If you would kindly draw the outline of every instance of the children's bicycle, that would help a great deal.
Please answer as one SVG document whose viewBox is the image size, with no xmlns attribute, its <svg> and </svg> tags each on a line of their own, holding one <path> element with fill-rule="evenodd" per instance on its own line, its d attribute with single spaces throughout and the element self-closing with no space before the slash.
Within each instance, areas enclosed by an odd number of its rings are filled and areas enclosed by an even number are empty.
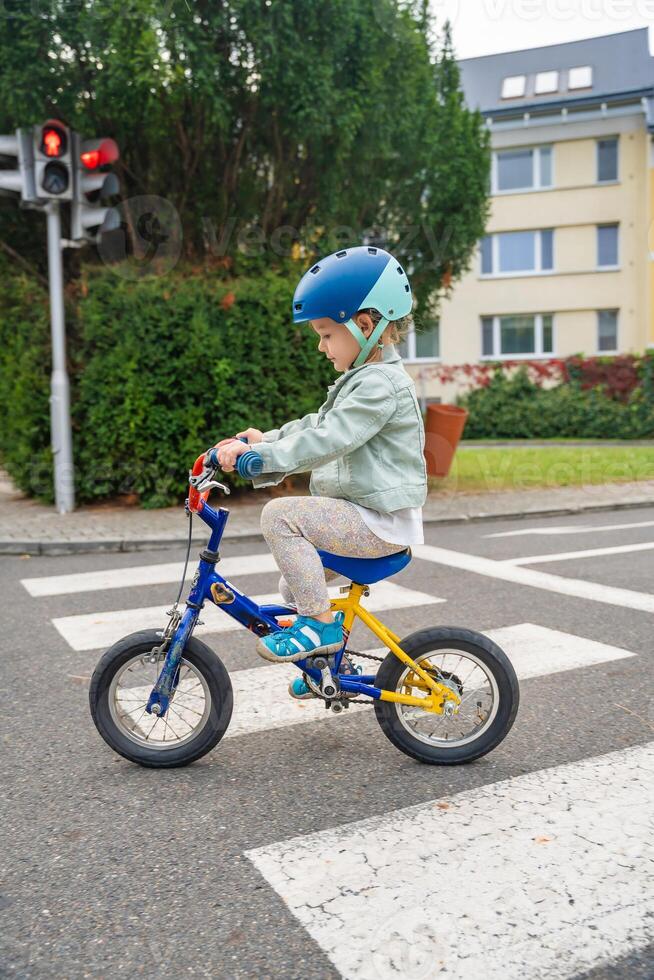
<svg viewBox="0 0 654 980">
<path fill-rule="evenodd" d="M 472 630 L 445 626 L 422 628 L 401 639 L 360 604 L 372 585 L 397 573 L 412 560 L 410 547 L 385 557 L 364 560 L 318 551 L 324 566 L 350 578 L 350 585 L 340 588 L 345 597 L 330 600 L 333 612 L 343 611 L 344 648 L 330 657 L 310 656 L 295 663 L 311 693 L 334 713 L 346 713 L 359 704 L 373 704 L 377 721 L 387 738 L 401 751 L 424 763 L 442 765 L 464 764 L 483 756 L 500 744 L 513 726 L 519 703 L 518 677 L 505 653 L 488 637 Z M 90 688 L 90 710 L 98 731 L 115 752 L 136 763 L 153 768 L 179 767 L 194 762 L 213 749 L 226 733 L 233 712 L 233 694 L 228 672 L 215 651 L 192 634 L 205 603 L 210 601 L 258 637 L 290 625 L 297 610 L 285 605 L 257 604 L 217 571 L 220 544 L 230 510 L 210 507 L 208 497 L 214 487 L 229 495 L 229 488 L 216 480 L 217 463 L 210 453 L 200 455 L 190 473 L 186 510 L 189 520 L 188 545 L 180 589 L 163 630 L 144 629 L 123 637 L 105 652 L 94 671 Z M 183 611 L 179 607 L 190 555 L 192 514 L 197 514 L 211 529 L 208 545 L 202 552 Z M 356 617 L 364 623 L 389 651 L 383 658 L 348 650 L 349 636 Z M 261 469 L 261 456 L 247 451 L 236 460 L 239 474 L 251 479 Z M 352 657 L 379 663 L 375 673 L 352 672 Z"/>
</svg>

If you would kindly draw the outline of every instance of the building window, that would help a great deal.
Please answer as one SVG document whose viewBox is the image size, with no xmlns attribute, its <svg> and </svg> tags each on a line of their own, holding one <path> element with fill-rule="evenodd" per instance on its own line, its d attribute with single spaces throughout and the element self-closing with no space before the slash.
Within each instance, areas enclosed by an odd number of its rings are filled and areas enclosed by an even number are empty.
<svg viewBox="0 0 654 980">
<path fill-rule="evenodd" d="M 544 188 L 552 186 L 552 148 L 548 146 L 533 148 L 524 148 L 494 152 L 493 159 L 491 182 L 492 193 L 497 193 Z"/>
<path fill-rule="evenodd" d="M 409 361 L 422 360 L 435 360 L 440 359 L 440 324 L 437 318 L 417 330 L 412 328 L 409 333 L 399 345 L 399 352 L 402 358 Z"/>
<path fill-rule="evenodd" d="M 597 349 L 599 353 L 612 352 L 617 352 L 618 348 L 617 328 L 618 310 L 601 310 L 597 312 L 598 324 L 598 334 Z"/>
<path fill-rule="evenodd" d="M 558 71 L 552 70 L 553 71 L 537 72 L 535 79 L 535 94 L 539 94 L 552 93 L 558 91 Z"/>
<path fill-rule="evenodd" d="M 569 69 L 568 82 L 568 89 L 572 90 L 592 87 L 592 66 L 582 66 Z"/>
<path fill-rule="evenodd" d="M 553 339 L 553 314 L 548 314 L 526 315 L 486 316 L 481 318 L 482 338 L 481 337 L 482 358 L 514 358 L 552 355 L 554 348 Z"/>
<path fill-rule="evenodd" d="M 597 182 L 609 182 L 618 180 L 618 140 L 616 136 L 612 138 L 597 140 Z"/>
<path fill-rule="evenodd" d="M 612 268 L 618 267 L 618 224 L 597 225 L 597 267 L 601 269 Z"/>
<path fill-rule="evenodd" d="M 553 228 L 534 231 L 503 232 L 485 236 L 481 243 L 481 276 L 510 275 L 529 273 L 548 272 L 553 270 Z"/>
<path fill-rule="evenodd" d="M 501 96 L 503 99 L 510 98 L 523 97 L 525 93 L 526 79 L 526 75 L 519 75 L 515 76 L 508 76 L 503 79 Z"/>
</svg>

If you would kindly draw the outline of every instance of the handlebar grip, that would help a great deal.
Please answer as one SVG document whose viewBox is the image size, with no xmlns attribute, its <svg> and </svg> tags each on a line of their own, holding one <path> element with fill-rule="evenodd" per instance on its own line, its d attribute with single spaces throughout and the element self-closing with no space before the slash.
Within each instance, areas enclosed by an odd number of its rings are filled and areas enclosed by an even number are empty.
<svg viewBox="0 0 654 980">
<path fill-rule="evenodd" d="M 240 476 L 250 479 L 262 472 L 263 464 L 263 458 L 256 452 L 250 451 L 240 455 L 236 461 L 236 468 Z"/>
<path fill-rule="evenodd" d="M 236 470 L 243 478 L 251 478 L 257 475 L 262 471 L 263 461 L 260 455 L 255 452 L 251 451 L 241 455 L 236 461 Z M 206 457 L 210 464 L 217 467 L 219 464 L 217 455 L 218 451 L 216 446 L 207 452 Z M 243 437 L 238 437 L 239 440 L 247 444 L 247 438 Z"/>
<path fill-rule="evenodd" d="M 244 454 L 237 459 L 237 465 L 236 467 L 238 474 L 246 478 L 252 478 L 260 473 L 263 465 L 263 461 L 258 453 L 254 452 L 249 452 Z M 238 437 L 240 441 L 247 443 L 248 441 L 246 437 Z"/>
</svg>

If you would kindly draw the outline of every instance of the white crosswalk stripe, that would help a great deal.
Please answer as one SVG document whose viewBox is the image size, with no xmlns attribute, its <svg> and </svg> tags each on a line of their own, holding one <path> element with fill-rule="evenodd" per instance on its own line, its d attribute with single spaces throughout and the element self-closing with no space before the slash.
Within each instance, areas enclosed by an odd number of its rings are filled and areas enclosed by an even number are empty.
<svg viewBox="0 0 654 980">
<path fill-rule="evenodd" d="M 551 525 L 540 527 L 523 528 L 504 532 L 496 532 L 483 535 L 484 538 L 494 538 L 515 537 L 529 535 L 535 535 L 552 536 L 587 533 L 594 533 L 617 530 L 622 531 L 635 528 L 654 527 L 654 521 L 641 521 L 620 524 L 598 525 L 571 525 L 557 526 Z"/>
<path fill-rule="evenodd" d="M 123 636 L 140 629 L 163 628 L 168 620 L 166 612 L 168 605 L 79 614 L 52 619 L 53 624 L 72 649 L 79 651 L 108 647 Z M 396 585 L 387 581 L 383 581 L 371 586 L 371 594 L 365 605 L 371 612 L 420 606 L 447 601 L 426 593 Z M 196 627 L 194 635 L 228 632 L 245 629 L 212 603 L 207 601 L 201 613 L 204 624 Z M 249 597 L 258 604 L 284 603 L 279 592 Z M 328 590 L 331 597 L 338 597 L 338 587 Z M 239 591 L 230 581 L 230 588 Z"/>
<path fill-rule="evenodd" d="M 654 549 L 654 542 L 633 543 L 634 544 L 582 550 L 553 554 L 546 554 L 517 557 L 502 560 L 502 564 L 515 566 L 548 563 L 591 558 L 595 557 L 645 551 Z"/>
<path fill-rule="evenodd" d="M 507 562 L 467 553 L 426 545 L 413 545 L 412 550 L 415 557 L 431 562 L 489 577 L 577 598 L 644 611 L 650 613 L 654 612 L 654 595 L 601 584 L 595 582 L 561 576 L 521 567 Z"/>
<path fill-rule="evenodd" d="M 37 597 L 68 594 L 124 588 L 130 588 L 174 582 L 179 583 L 184 569 L 184 562 L 155 564 L 123 567 L 80 573 L 71 573 L 62 575 L 22 579 L 21 583 L 31 596 Z M 274 573 L 280 574 L 275 560 L 271 552 L 257 554 L 223 558 L 217 567 L 223 577 L 255 574 Z M 197 565 L 190 561 L 185 579 L 190 580 L 193 576 Z"/>
<path fill-rule="evenodd" d="M 300 674 L 290 663 L 231 672 L 231 679 L 234 692 L 234 713 L 225 737 L 247 735 L 312 722 L 341 721 L 340 717 L 326 710 L 320 700 L 297 701 L 290 698 L 287 688 L 290 681 Z M 628 658 L 634 655 L 626 650 L 534 624 L 526 623 L 488 631 L 487 635 L 502 647 L 509 657 L 520 680 L 537 677 Z M 152 687 L 137 686 L 129 690 L 134 709 L 125 711 L 135 722 L 142 714 L 142 706 L 147 700 Z M 180 737 L 188 730 L 185 717 L 179 718 L 168 718 L 171 729 Z M 371 661 L 360 660 L 366 672 L 375 673 L 378 665 Z M 373 655 L 384 656 L 389 652 L 382 648 L 368 651 Z M 357 706 L 349 711 L 367 710 Z M 149 727 L 156 723 L 152 718 Z"/>
<path fill-rule="evenodd" d="M 654 913 L 654 867 L 647 843 L 651 836 L 654 801 L 654 743 L 525 775 L 358 822 L 246 851 L 247 855 L 343 976 L 355 980 L 384 980 L 397 977 L 428 978 L 443 974 L 461 980 L 482 976 L 495 980 L 522 980 L 533 977 L 563 980 L 651 943 L 648 920 Z M 628 780 L 614 777 L 628 772 Z"/>
</svg>

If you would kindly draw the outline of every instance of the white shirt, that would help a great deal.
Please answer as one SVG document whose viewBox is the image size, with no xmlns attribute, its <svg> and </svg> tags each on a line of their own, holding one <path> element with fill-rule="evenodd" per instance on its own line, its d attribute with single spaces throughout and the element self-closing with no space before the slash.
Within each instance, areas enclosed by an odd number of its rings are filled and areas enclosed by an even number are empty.
<svg viewBox="0 0 654 980">
<path fill-rule="evenodd" d="M 380 538 L 391 543 L 408 546 L 412 544 L 423 544 L 424 540 L 422 516 L 422 507 L 418 506 L 399 509 L 390 513 L 385 513 L 351 502 L 359 512 L 366 525 Z"/>
</svg>

